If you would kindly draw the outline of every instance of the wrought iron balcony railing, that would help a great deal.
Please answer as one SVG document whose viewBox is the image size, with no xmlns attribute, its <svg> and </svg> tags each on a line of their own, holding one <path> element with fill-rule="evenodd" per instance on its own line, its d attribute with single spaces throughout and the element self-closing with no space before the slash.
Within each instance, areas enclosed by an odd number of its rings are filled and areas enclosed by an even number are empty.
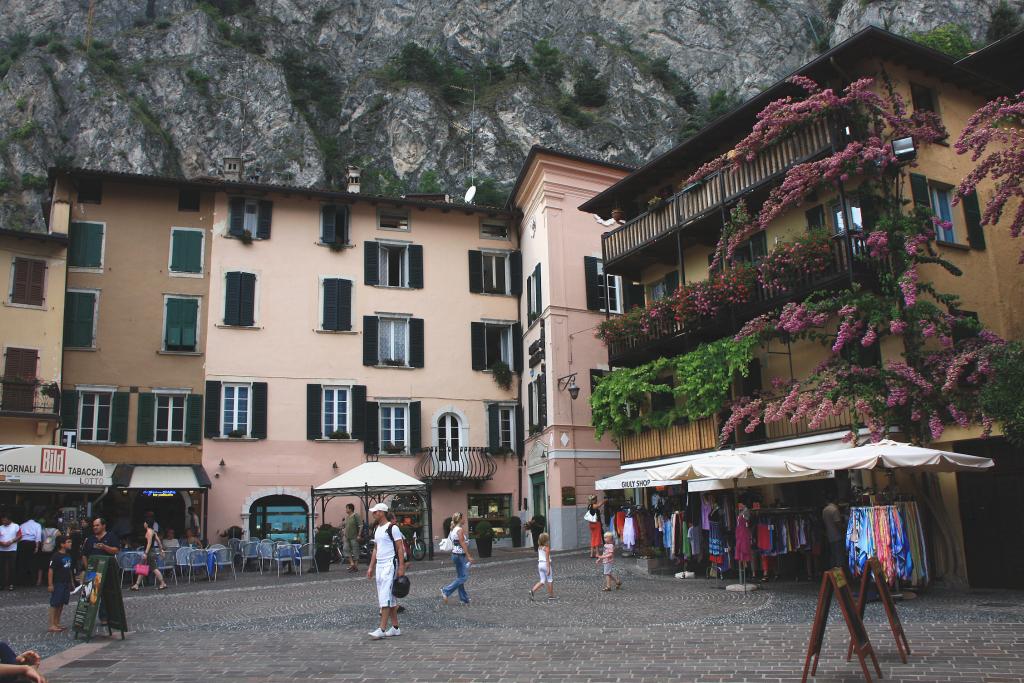
<svg viewBox="0 0 1024 683">
<path fill-rule="evenodd" d="M 481 447 L 430 447 L 419 451 L 420 457 L 415 469 L 416 476 L 422 480 L 441 481 L 482 481 L 491 479 L 497 470 L 497 463 L 489 448 Z"/>
<path fill-rule="evenodd" d="M 55 384 L 6 378 L 0 381 L 0 413 L 7 415 L 46 416 L 54 416 L 58 415 L 59 397 L 59 390 Z"/>
</svg>

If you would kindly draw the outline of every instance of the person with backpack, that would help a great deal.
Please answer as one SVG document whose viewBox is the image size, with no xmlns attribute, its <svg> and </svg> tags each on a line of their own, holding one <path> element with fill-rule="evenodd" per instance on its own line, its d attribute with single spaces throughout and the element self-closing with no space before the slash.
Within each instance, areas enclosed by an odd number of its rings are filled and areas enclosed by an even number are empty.
<svg viewBox="0 0 1024 683">
<path fill-rule="evenodd" d="M 395 577 L 405 577 L 405 549 L 404 537 L 397 525 L 389 522 L 387 517 L 388 505 L 384 503 L 377 503 L 370 510 L 376 524 L 374 535 L 375 542 L 367 573 L 367 578 L 376 581 L 380 618 L 379 627 L 368 635 L 376 641 L 384 638 L 397 637 L 401 635 L 398 618 L 397 602 L 394 592 Z M 393 626 L 388 627 L 389 620 Z"/>
<path fill-rule="evenodd" d="M 450 525 L 451 529 L 447 537 L 440 542 L 439 546 L 441 551 L 450 551 L 453 563 L 456 570 L 456 578 L 449 584 L 441 589 L 443 603 L 447 606 L 450 595 L 458 591 L 461 604 L 470 605 L 470 599 L 464 585 L 468 578 L 468 571 L 473 561 L 469 551 L 469 544 L 462 526 L 463 516 L 462 512 L 454 512 L 450 519 Z"/>
<path fill-rule="evenodd" d="M 53 522 L 47 524 L 43 519 L 43 527 L 41 549 L 37 556 L 38 585 L 41 585 L 50 567 L 50 561 L 53 554 L 57 549 L 56 538 L 63 533 L 57 528 Z"/>
</svg>

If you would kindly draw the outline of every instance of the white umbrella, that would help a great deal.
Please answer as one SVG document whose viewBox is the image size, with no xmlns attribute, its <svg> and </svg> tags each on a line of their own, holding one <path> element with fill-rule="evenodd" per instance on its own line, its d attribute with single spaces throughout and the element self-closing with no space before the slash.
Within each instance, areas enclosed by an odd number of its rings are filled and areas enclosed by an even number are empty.
<svg viewBox="0 0 1024 683">
<path fill-rule="evenodd" d="M 625 471 L 613 476 L 595 481 L 595 490 L 613 490 L 677 485 L 679 480 L 662 479 L 654 476 L 651 472 L 645 469 L 639 469 Z"/>
<path fill-rule="evenodd" d="M 793 473 L 786 468 L 783 460 L 778 455 L 774 455 L 741 451 L 720 451 L 685 462 L 653 468 L 649 470 L 652 475 L 659 479 L 689 480 L 700 479 L 727 479 L 792 477 Z"/>
<path fill-rule="evenodd" d="M 906 468 L 937 472 L 979 471 L 993 467 L 994 463 L 991 459 L 907 444 L 885 439 L 875 443 L 825 453 L 785 458 L 785 468 L 792 473 L 811 473 L 832 470 L 846 470 L 884 468 Z"/>
</svg>

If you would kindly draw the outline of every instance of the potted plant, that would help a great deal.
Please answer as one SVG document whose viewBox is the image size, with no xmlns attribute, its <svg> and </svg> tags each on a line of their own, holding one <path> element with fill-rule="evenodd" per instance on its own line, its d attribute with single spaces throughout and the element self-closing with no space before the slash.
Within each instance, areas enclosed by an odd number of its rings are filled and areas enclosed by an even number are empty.
<svg viewBox="0 0 1024 683">
<path fill-rule="evenodd" d="M 226 435 L 230 438 L 242 438 L 246 436 L 244 430 L 236 429 L 231 431 Z"/>
<path fill-rule="evenodd" d="M 343 250 L 347 245 L 345 242 L 339 241 L 334 241 L 329 244 L 329 248 L 334 252 L 339 252 Z"/>
<path fill-rule="evenodd" d="M 405 366 L 406 365 L 405 361 L 398 359 L 382 359 L 381 364 L 386 366 L 397 367 Z"/>
<path fill-rule="evenodd" d="M 487 449 L 488 454 L 495 456 L 504 456 L 512 454 L 512 449 L 508 447 L 502 446 L 492 446 Z"/>
<path fill-rule="evenodd" d="M 251 231 L 247 230 L 243 230 L 238 236 L 238 238 L 242 243 L 246 245 L 250 245 L 253 241 L 253 235 Z"/>
<path fill-rule="evenodd" d="M 50 382 L 48 383 L 44 383 L 41 387 L 41 394 L 45 397 L 54 399 L 58 399 L 60 395 L 60 390 L 59 385 L 55 382 Z"/>
<path fill-rule="evenodd" d="M 332 557 L 331 543 L 338 530 L 334 527 L 328 524 L 323 524 L 317 530 L 315 536 L 315 544 L 314 557 L 317 567 L 321 571 L 329 571 L 329 567 Z"/>
<path fill-rule="evenodd" d="M 385 452 L 389 454 L 402 454 L 405 450 L 405 444 L 387 442 L 383 444 L 382 449 Z"/>
<path fill-rule="evenodd" d="M 520 519 L 518 516 L 514 516 L 509 519 L 508 525 L 509 533 L 514 547 L 522 547 L 522 524 Z"/>
<path fill-rule="evenodd" d="M 348 431 L 335 430 L 329 434 L 329 438 L 333 440 L 343 440 L 350 439 L 350 435 Z"/>
<path fill-rule="evenodd" d="M 508 364 L 502 361 L 497 361 L 489 368 L 492 373 L 493 378 L 495 382 L 501 389 L 506 390 L 511 389 L 512 379 L 512 373 Z"/>
<path fill-rule="evenodd" d="M 489 558 L 492 554 L 492 546 L 494 538 L 494 532 L 490 523 L 486 520 L 482 520 L 476 524 L 474 535 L 476 540 L 477 548 L 479 554 L 481 558 Z"/>
</svg>

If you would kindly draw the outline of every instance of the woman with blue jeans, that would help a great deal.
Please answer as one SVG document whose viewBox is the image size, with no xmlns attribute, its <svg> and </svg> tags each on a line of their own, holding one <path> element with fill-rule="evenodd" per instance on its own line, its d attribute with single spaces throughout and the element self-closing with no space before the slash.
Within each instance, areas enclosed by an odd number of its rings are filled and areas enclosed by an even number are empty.
<svg viewBox="0 0 1024 683">
<path fill-rule="evenodd" d="M 458 590 L 460 602 L 469 605 L 470 599 L 464 585 L 468 577 L 468 571 L 472 561 L 469 551 L 469 545 L 462 524 L 463 516 L 461 512 L 455 512 L 451 518 L 451 530 L 447 538 L 452 542 L 452 560 L 456 570 L 456 579 L 442 589 L 442 602 L 447 606 L 449 597 Z"/>
</svg>

